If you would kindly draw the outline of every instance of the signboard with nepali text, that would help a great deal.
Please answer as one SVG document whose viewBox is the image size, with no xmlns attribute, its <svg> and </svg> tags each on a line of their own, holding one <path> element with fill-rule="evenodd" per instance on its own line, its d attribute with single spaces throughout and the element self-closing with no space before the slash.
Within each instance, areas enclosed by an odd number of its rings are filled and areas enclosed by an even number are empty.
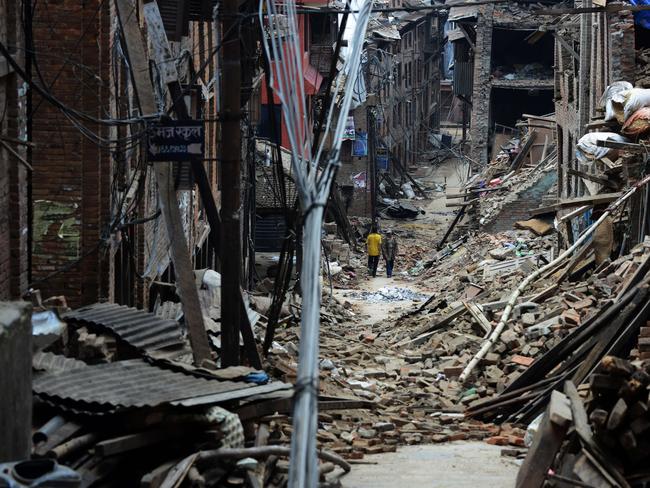
<svg viewBox="0 0 650 488">
<path fill-rule="evenodd" d="M 194 158 L 203 159 L 204 147 L 204 129 L 202 121 L 184 121 L 170 120 L 157 122 L 149 126 L 148 131 L 147 151 L 148 161 L 153 162 L 188 161 Z"/>
</svg>

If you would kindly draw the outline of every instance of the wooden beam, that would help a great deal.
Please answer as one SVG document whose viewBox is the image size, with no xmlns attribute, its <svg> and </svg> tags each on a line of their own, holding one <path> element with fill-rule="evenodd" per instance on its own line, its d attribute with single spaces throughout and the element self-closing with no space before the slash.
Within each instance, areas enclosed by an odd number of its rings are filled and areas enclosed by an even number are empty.
<svg viewBox="0 0 650 488">
<path fill-rule="evenodd" d="M 548 205 L 550 206 L 545 206 L 536 208 L 529 210 L 529 215 L 532 217 L 556 212 L 558 206 L 554 205 Z"/>
<path fill-rule="evenodd" d="M 606 121 L 603 119 L 596 119 L 598 120 L 593 120 L 586 125 L 587 130 L 588 129 L 599 129 L 607 127 L 608 128 L 612 128 L 617 126 L 617 122 L 614 120 Z"/>
<path fill-rule="evenodd" d="M 204 360 L 212 358 L 207 335 L 203 321 L 203 317 L 191 261 L 185 235 L 172 175 L 172 163 L 156 163 L 154 167 L 159 194 L 159 200 L 162 213 L 170 243 L 171 258 L 174 265 L 174 272 L 178 288 L 195 364 L 199 367 Z"/>
<path fill-rule="evenodd" d="M 195 364 L 199 365 L 206 359 L 211 359 L 211 353 L 205 328 L 191 261 L 183 227 L 175 189 L 171 163 L 156 163 L 154 173 L 158 185 L 161 210 L 170 243 L 171 255 Z M 115 0 L 118 14 L 125 38 L 125 48 L 130 63 L 133 83 L 142 114 L 158 113 L 152 94 L 154 90 L 148 75 L 148 63 L 144 43 L 134 10 L 134 6 L 126 0 Z M 164 28 L 156 5 L 157 19 L 152 9 L 145 9 L 150 40 L 154 46 L 154 52 L 159 56 L 164 56 L 165 46 L 158 45 L 163 42 L 160 32 L 164 38 Z M 167 80 L 175 69 L 174 61 L 162 59 L 157 59 L 162 75 Z"/>
<path fill-rule="evenodd" d="M 458 27 L 463 33 L 472 50 L 476 49 L 475 43 L 472 39 L 466 27 L 463 23 L 457 23 Z"/>
<path fill-rule="evenodd" d="M 642 144 L 630 143 L 613 141 L 609 140 L 598 140 L 595 144 L 599 147 L 605 147 L 607 148 L 624 150 L 630 152 L 644 154 L 648 153 L 650 151 L 650 147 Z"/>
<path fill-rule="evenodd" d="M 127 55 L 135 89 L 135 93 L 142 116 L 151 116 L 158 113 L 158 108 L 154 96 L 154 92 L 149 73 L 150 67 L 141 30 L 138 23 L 137 4 L 129 0 L 115 0 L 119 24 L 125 40 Z"/>
<path fill-rule="evenodd" d="M 605 186 L 612 187 L 616 185 L 603 175 L 592 174 L 570 168 L 568 168 L 567 171 L 568 174 L 577 176 L 602 185 Z"/>
<path fill-rule="evenodd" d="M 543 121 L 555 124 L 557 122 L 556 121 L 555 117 L 548 117 L 524 113 L 521 117 L 527 119 L 532 119 L 536 120 Z"/>
<path fill-rule="evenodd" d="M 575 58 L 575 60 L 579 61 L 579 57 L 578 53 L 574 50 L 562 36 L 557 34 L 556 32 L 552 32 L 552 33 L 555 38 L 564 49 Z"/>
<path fill-rule="evenodd" d="M 512 164 L 511 169 L 515 171 L 519 169 L 523 164 L 523 162 L 528 155 L 536 138 L 537 134 L 536 130 L 534 128 L 530 133 L 528 139 L 524 145 L 521 150 L 516 156 Z"/>
<path fill-rule="evenodd" d="M 563 394 L 557 391 L 553 391 L 548 407 L 525 459 L 518 472 L 515 488 L 542 488 L 548 471 L 552 464 L 556 454 L 563 442 L 572 421 L 571 411 L 566 398 Z"/>
<path fill-rule="evenodd" d="M 256 419 L 276 413 L 286 414 L 292 412 L 293 401 L 291 396 L 284 398 L 279 398 L 258 402 L 246 404 L 236 409 L 235 411 L 242 421 Z M 347 399 L 343 398 L 319 397 L 318 403 L 320 412 L 329 411 L 359 409 L 374 409 L 377 405 L 373 402 L 367 400 Z"/>
<path fill-rule="evenodd" d="M 486 335 L 490 333 L 492 329 L 492 325 L 482 311 L 476 304 L 472 302 L 468 302 L 464 301 L 463 304 L 470 314 L 475 320 L 479 325 Z"/>
<path fill-rule="evenodd" d="M 594 195 L 590 195 L 568 199 L 564 199 L 559 202 L 558 206 L 562 207 L 573 206 L 595 205 L 605 203 L 609 203 L 615 201 L 623 194 L 619 192 L 615 193 L 610 193 Z"/>
</svg>

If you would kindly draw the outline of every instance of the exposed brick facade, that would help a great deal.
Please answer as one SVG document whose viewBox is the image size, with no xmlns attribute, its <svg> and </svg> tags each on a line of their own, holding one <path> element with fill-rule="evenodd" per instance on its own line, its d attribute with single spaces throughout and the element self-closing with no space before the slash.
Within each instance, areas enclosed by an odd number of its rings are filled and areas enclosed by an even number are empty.
<svg viewBox="0 0 650 488">
<path fill-rule="evenodd" d="M 373 107 L 376 119 L 376 143 L 379 148 L 383 143 L 391 154 L 388 170 L 396 179 L 397 185 L 401 182 L 395 158 L 406 168 L 423 160 L 426 150 L 431 147 L 427 137 L 439 128 L 440 110 L 440 72 L 441 58 L 436 55 L 440 50 L 441 35 L 439 19 L 434 14 L 413 13 L 402 17 L 394 29 L 401 39 L 389 39 L 374 35 L 371 27 L 368 35 L 365 55 L 366 61 L 365 79 L 368 98 L 365 104 L 354 111 L 355 127 L 367 133 L 368 108 Z M 344 142 L 341 156 L 342 166 L 337 177 L 337 184 L 348 189 L 352 186 L 351 176 L 364 172 L 366 176 L 366 188 L 353 187 L 353 197 L 348 209 L 350 215 L 369 216 L 371 211 L 370 164 L 368 157 L 352 157 L 351 152 L 352 142 Z M 403 3 L 399 0 L 393 0 L 390 5 L 397 8 Z M 347 199 L 344 193 L 341 200 Z"/>
<path fill-rule="evenodd" d="M 95 302 L 108 297 L 109 265 L 100 243 L 109 220 L 110 204 L 110 155 L 84 136 L 57 107 L 34 95 L 33 140 L 36 146 L 33 152 L 34 175 L 33 180 L 33 280 L 44 296 L 64 294 L 72 306 Z M 110 2 L 71 0 L 59 0 L 42 4 L 38 2 L 34 18 L 36 62 L 45 83 L 53 95 L 65 105 L 97 118 L 105 118 L 111 112 L 108 107 L 109 91 Z M 87 122 L 86 127 L 105 138 L 109 135 L 108 128 Z"/>
<path fill-rule="evenodd" d="M 577 176 L 568 174 L 568 169 L 594 172 L 596 168 L 580 167 L 575 157 L 576 142 L 584 135 L 579 116 L 582 110 L 586 111 L 587 120 L 600 117 L 598 102 L 607 85 L 615 81 L 625 80 L 633 82 L 635 66 L 634 26 L 632 13 L 614 13 L 612 14 L 589 14 L 587 40 L 590 47 L 590 69 L 586 86 L 580 86 L 579 65 L 578 60 L 557 40 L 555 47 L 556 68 L 554 92 L 558 138 L 558 197 L 565 198 L 583 195 L 587 190 L 586 182 Z M 557 33 L 567 44 L 576 46 L 580 39 L 580 23 L 573 23 L 562 27 Z M 584 91 L 589 94 L 582 99 L 589 105 L 581 108 L 579 93 Z"/>
<path fill-rule="evenodd" d="M 497 215 L 493 215 L 490 222 L 481 229 L 490 233 L 497 233 L 512 230 L 514 222 L 530 219 L 530 210 L 538 207 L 542 205 L 545 197 L 557 181 L 557 174 L 554 170 L 547 172 L 542 172 L 525 188 L 516 193 L 510 194 L 507 199 L 501 210 Z"/>
<path fill-rule="evenodd" d="M 522 113 L 531 113 L 535 115 L 544 115 L 539 111 L 528 108 L 541 102 L 531 102 L 533 93 L 546 99 L 549 108 L 548 112 L 552 112 L 552 93 L 553 83 L 549 73 L 549 79 L 536 74 L 517 75 L 516 79 L 495 76 L 495 71 L 501 62 L 496 57 L 515 59 L 514 52 L 517 59 L 511 63 L 522 65 L 537 62 L 540 46 L 528 45 L 523 38 L 504 45 L 497 40 L 497 35 L 523 31 L 536 32 L 539 26 L 539 18 L 533 15 L 533 8 L 523 4 L 507 5 L 492 4 L 479 7 L 475 25 L 476 36 L 473 54 L 474 69 L 470 137 L 471 142 L 470 153 L 472 160 L 476 162 L 478 167 L 484 167 L 490 159 L 490 150 L 499 121 L 495 114 L 500 105 L 519 107 Z M 508 99 L 504 102 L 497 98 L 497 91 Z M 548 44 L 548 56 L 552 56 L 552 44 Z M 552 69 L 552 57 L 548 63 L 547 69 Z"/>
<path fill-rule="evenodd" d="M 386 143 L 392 154 L 400 160 L 405 167 L 422 160 L 422 153 L 430 146 L 428 135 L 438 129 L 440 115 L 440 72 L 441 58 L 438 54 L 441 40 L 440 24 L 437 16 L 414 13 L 403 18 L 399 30 L 400 40 L 385 40 L 374 38 L 374 45 L 367 47 L 368 55 L 382 65 L 380 72 L 371 72 L 368 81 L 369 91 L 377 95 L 379 137 Z"/>
</svg>

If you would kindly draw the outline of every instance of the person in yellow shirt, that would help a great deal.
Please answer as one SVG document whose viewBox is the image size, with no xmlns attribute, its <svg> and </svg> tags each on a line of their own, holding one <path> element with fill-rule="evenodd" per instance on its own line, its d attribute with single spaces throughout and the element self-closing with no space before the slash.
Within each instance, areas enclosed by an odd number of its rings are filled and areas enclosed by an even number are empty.
<svg viewBox="0 0 650 488">
<path fill-rule="evenodd" d="M 382 243 L 382 239 L 381 235 L 377 232 L 377 228 L 373 225 L 370 232 L 367 237 L 368 264 L 369 272 L 373 278 L 376 276 L 377 268 L 381 251 Z"/>
</svg>

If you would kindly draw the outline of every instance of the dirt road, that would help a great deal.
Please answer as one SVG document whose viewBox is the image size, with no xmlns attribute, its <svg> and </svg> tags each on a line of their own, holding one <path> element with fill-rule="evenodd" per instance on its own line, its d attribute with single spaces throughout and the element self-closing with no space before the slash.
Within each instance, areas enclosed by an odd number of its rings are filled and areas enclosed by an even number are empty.
<svg viewBox="0 0 650 488">
<path fill-rule="evenodd" d="M 343 478 L 343 488 L 393 488 L 397 486 L 412 488 L 508 488 L 513 487 L 518 467 L 511 458 L 501 458 L 499 447 L 480 442 L 455 442 L 457 443 L 413 446 L 402 447 L 395 453 L 387 453 L 367 457 L 367 462 L 377 464 L 364 464 L 354 465 L 351 473 Z"/>
</svg>

